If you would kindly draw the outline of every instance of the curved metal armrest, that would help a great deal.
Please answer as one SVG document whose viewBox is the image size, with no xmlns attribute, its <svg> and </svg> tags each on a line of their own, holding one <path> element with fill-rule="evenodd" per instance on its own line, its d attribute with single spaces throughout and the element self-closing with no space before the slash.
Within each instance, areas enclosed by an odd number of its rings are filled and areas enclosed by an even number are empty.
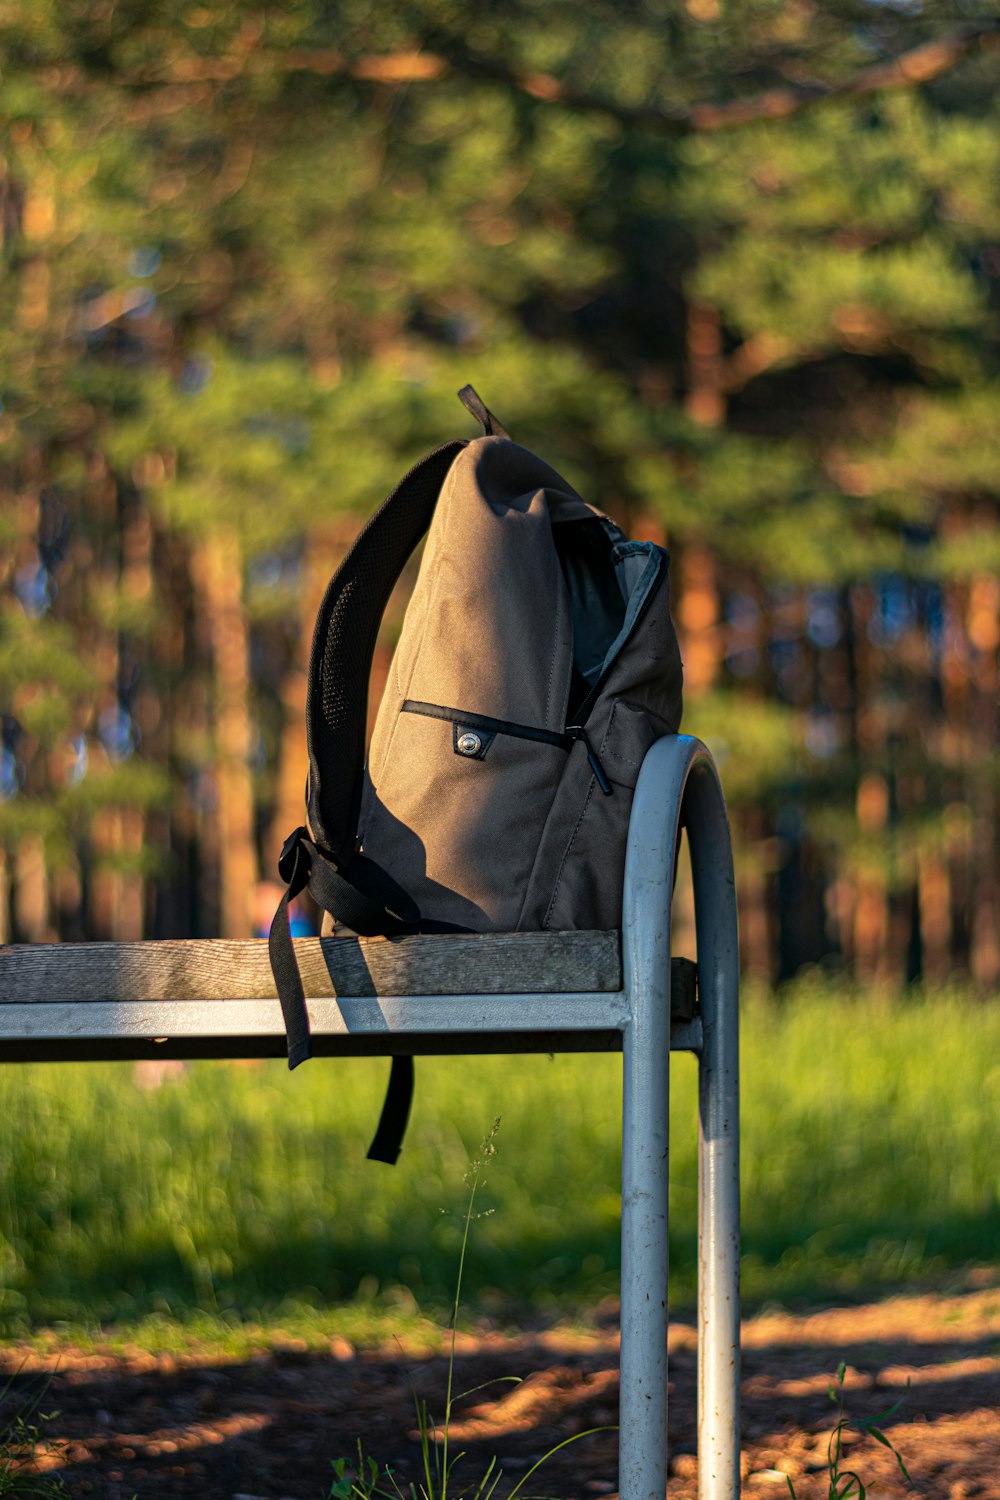
<svg viewBox="0 0 1000 1500">
<path fill-rule="evenodd" d="M 708 748 L 689 735 L 676 735 L 656 741 L 645 758 L 635 791 L 626 856 L 623 916 L 623 972 L 631 1019 L 624 1038 L 621 1417 L 620 1492 L 623 1500 L 664 1493 L 666 1482 L 666 1354 L 668 1243 L 669 1059 L 671 897 L 680 829 L 687 828 L 694 888 L 702 1043 L 699 1059 L 699 1488 L 700 1500 L 733 1500 L 739 1493 L 739 1237 L 738 938 L 734 872 L 728 818 L 720 780 Z"/>
</svg>

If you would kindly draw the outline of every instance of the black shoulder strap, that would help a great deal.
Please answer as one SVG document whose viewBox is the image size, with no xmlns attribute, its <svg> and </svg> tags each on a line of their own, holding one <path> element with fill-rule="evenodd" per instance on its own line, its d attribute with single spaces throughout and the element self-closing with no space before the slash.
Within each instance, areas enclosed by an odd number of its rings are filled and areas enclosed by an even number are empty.
<svg viewBox="0 0 1000 1500">
<path fill-rule="evenodd" d="M 306 718 L 309 762 L 308 811 L 312 835 L 342 871 L 354 858 L 363 783 L 368 684 L 378 629 L 390 595 L 405 564 L 428 527 L 445 477 L 463 443 L 455 441 L 440 446 L 410 470 L 366 524 L 331 580 L 317 616 L 309 666 Z"/>
<path fill-rule="evenodd" d="M 448 923 L 422 922 L 416 904 L 387 873 L 357 850 L 357 833 L 363 787 L 368 686 L 378 629 L 390 595 L 405 564 L 429 526 L 444 479 L 464 442 L 452 441 L 433 451 L 410 471 L 366 524 L 331 580 L 317 616 L 309 665 L 306 714 L 309 769 L 307 800 L 309 827 L 295 830 L 283 848 L 278 868 L 288 887 L 272 923 L 269 941 L 270 958 L 285 1021 L 291 1069 L 310 1056 L 309 1026 L 304 993 L 289 928 L 288 902 L 306 888 L 319 905 L 361 936 L 450 929 Z M 394 1059 L 385 1108 L 369 1156 L 392 1163 L 398 1154 L 412 1093 L 412 1059 Z M 503 433 L 487 414 L 486 431 Z"/>
<path fill-rule="evenodd" d="M 297 828 L 287 839 L 279 860 L 279 872 L 287 887 L 269 931 L 269 953 L 286 1028 L 290 1069 L 310 1057 L 309 1025 L 305 997 L 289 927 L 288 904 L 306 888 L 318 905 L 361 936 L 419 931 L 422 925 L 417 905 L 386 871 L 355 848 L 363 785 L 368 685 L 377 632 L 389 597 L 405 563 L 429 525 L 445 476 L 464 444 L 456 440 L 437 449 L 411 469 L 362 530 L 328 586 L 318 614 L 311 651 L 307 696 L 308 790 L 309 829 Z M 412 1078 L 401 1065 L 394 1067 L 387 1106 L 373 1149 L 381 1160 L 393 1160 L 405 1123 Z"/>
</svg>

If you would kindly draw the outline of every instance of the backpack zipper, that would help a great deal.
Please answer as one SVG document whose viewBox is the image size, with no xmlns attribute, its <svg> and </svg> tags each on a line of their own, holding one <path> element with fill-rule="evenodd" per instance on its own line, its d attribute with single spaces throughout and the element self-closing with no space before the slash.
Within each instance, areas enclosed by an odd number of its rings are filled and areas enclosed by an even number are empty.
<svg viewBox="0 0 1000 1500">
<path fill-rule="evenodd" d="M 584 745 L 589 766 L 603 796 L 613 795 L 613 788 L 585 727 L 586 722 L 618 658 L 631 638 L 667 574 L 667 558 L 658 547 L 651 555 L 657 559 L 656 570 L 627 634 L 620 643 L 617 651 L 576 712 L 577 722 L 566 726 L 562 733 L 419 701 L 406 699 L 401 710 L 440 719 L 467 727 L 557 746 L 568 751 L 577 740 Z"/>
<path fill-rule="evenodd" d="M 576 716 L 580 727 L 586 722 L 616 662 L 632 637 L 667 575 L 667 556 L 657 547 L 657 569 L 626 636 L 622 640 L 613 658 L 607 665 L 577 710 Z"/>
<path fill-rule="evenodd" d="M 473 729 L 502 734 L 535 742 L 551 744 L 568 752 L 576 740 L 584 744 L 589 765 L 603 795 L 612 795 L 613 789 L 585 728 L 580 724 L 568 725 L 562 733 L 479 714 L 466 712 L 420 701 L 406 699 L 401 710 L 439 719 Z"/>
<path fill-rule="evenodd" d="M 402 706 L 402 711 L 415 713 L 487 732 L 500 733 L 527 740 L 554 745 L 565 750 L 570 748 L 567 734 L 526 725 L 493 717 L 420 701 L 407 699 Z"/>
<path fill-rule="evenodd" d="M 613 789 L 608 779 L 598 755 L 594 748 L 585 728 L 581 725 L 568 725 L 565 732 L 569 739 L 582 742 L 586 749 L 587 759 L 601 792 L 608 797 L 613 794 Z"/>
</svg>

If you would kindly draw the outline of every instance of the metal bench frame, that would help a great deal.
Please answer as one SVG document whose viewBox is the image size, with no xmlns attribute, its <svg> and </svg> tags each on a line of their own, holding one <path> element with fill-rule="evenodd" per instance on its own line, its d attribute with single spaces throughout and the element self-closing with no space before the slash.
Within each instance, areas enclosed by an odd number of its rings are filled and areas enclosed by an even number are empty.
<svg viewBox="0 0 1000 1500">
<path fill-rule="evenodd" d="M 661 738 L 645 757 L 635 794 L 626 857 L 620 979 L 608 980 L 607 956 L 618 948 L 616 934 L 571 934 L 414 938 L 362 946 L 342 940 L 299 940 L 315 1051 L 334 1055 L 623 1050 L 622 1222 L 619 1483 L 621 1500 L 663 1500 L 667 1481 L 667 1355 L 669 1052 L 691 1050 L 699 1060 L 699 1500 L 737 1500 L 739 1493 L 739 1128 L 737 917 L 729 826 L 719 777 L 707 748 L 691 736 Z M 283 1053 L 284 1037 L 263 944 L 194 942 L 0 947 L 0 1061 L 191 1056 L 240 1057 Z M 694 888 L 700 1000 L 693 1019 L 671 1023 L 671 899 L 680 828 L 687 828 Z M 488 945 L 501 970 L 520 971 L 519 993 L 506 993 L 502 976 L 484 993 L 468 983 L 470 945 Z M 572 974 L 578 948 L 591 978 L 556 991 L 547 975 Z M 464 966 L 467 990 L 457 994 L 440 976 Z M 354 960 L 360 980 L 336 981 L 342 956 Z M 306 954 L 320 954 L 329 976 L 306 965 Z M 402 959 L 407 982 L 385 976 Z"/>
</svg>

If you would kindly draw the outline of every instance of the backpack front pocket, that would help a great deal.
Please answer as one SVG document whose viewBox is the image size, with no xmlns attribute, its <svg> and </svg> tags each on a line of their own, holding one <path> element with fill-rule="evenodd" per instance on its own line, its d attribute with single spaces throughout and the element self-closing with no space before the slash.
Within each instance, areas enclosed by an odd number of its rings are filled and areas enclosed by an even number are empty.
<svg viewBox="0 0 1000 1500">
<path fill-rule="evenodd" d="M 566 765 L 568 741 L 565 736 L 436 705 L 406 701 L 393 732 L 392 753 L 366 784 L 361 821 L 363 852 L 390 870 L 425 916 L 476 930 L 514 930 L 548 811 Z"/>
</svg>

